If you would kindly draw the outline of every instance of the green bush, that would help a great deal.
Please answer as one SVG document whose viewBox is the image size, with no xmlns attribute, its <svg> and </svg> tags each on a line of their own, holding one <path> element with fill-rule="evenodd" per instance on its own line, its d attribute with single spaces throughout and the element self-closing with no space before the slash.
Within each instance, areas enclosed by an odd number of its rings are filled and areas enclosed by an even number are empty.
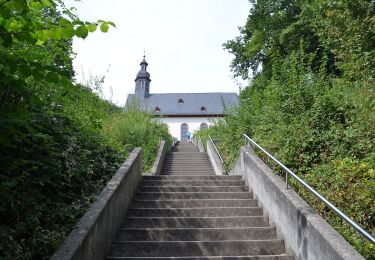
<svg viewBox="0 0 375 260">
<path fill-rule="evenodd" d="M 151 164 L 157 150 L 159 138 L 170 139 L 167 128 L 141 112 L 125 111 L 102 99 L 90 89 L 100 86 L 104 78 L 95 78 L 87 87 L 74 83 L 74 72 L 72 68 L 73 53 L 71 44 L 73 35 L 84 38 L 98 27 L 103 31 L 107 31 L 111 22 L 99 21 L 95 23 L 81 21 L 62 5 L 62 1 L 49 0 L 45 1 L 33 0 L 24 1 L 8 0 L 0 3 L 0 191 L 0 259 L 49 259 L 121 164 L 126 158 L 128 151 L 137 146 L 145 148 L 146 168 Z M 132 132 L 112 133 L 104 131 L 110 126 L 114 129 L 124 128 L 128 124 L 132 124 L 133 130 L 142 129 L 150 125 L 153 132 L 139 134 L 140 142 Z M 63 19 L 58 10 L 64 13 Z M 140 120 L 129 120 L 134 117 Z"/>
<path fill-rule="evenodd" d="M 364 0 L 346 1 L 317 0 L 313 1 L 257 1 L 253 3 L 246 25 L 240 29 L 240 36 L 226 43 L 225 48 L 234 55 L 232 69 L 235 75 L 251 79 L 249 85 L 240 91 L 241 107 L 228 114 L 224 121 L 208 129 L 202 136 L 209 134 L 218 142 L 217 146 L 222 155 L 228 162 L 228 167 L 232 167 L 238 155 L 238 149 L 243 143 L 242 133 L 247 134 L 331 201 L 373 235 L 375 235 L 375 181 L 374 177 L 375 155 L 375 101 L 374 88 L 375 54 L 374 5 Z M 374 245 L 364 239 L 326 207 L 293 181 L 292 185 L 305 200 L 309 203 L 367 259 L 375 259 Z M 265 161 L 269 162 L 260 152 Z"/>
<path fill-rule="evenodd" d="M 171 146 L 172 140 L 170 134 L 169 134 L 167 125 L 162 124 L 155 118 L 152 115 L 132 109 L 125 109 L 112 114 L 104 120 L 101 132 L 110 142 L 117 146 L 123 147 L 127 150 L 131 150 L 135 147 L 142 147 L 144 151 L 144 162 L 145 170 L 148 171 L 151 169 L 157 154 L 160 142 L 160 140 L 165 140 L 167 146 Z"/>
</svg>

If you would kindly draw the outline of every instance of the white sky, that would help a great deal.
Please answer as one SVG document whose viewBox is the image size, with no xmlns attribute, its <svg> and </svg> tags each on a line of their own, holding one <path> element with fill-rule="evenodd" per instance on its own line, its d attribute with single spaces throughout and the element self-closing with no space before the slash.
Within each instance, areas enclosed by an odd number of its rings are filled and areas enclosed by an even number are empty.
<svg viewBox="0 0 375 260">
<path fill-rule="evenodd" d="M 223 43 L 239 35 L 238 26 L 244 26 L 251 4 L 246 0 L 82 0 L 82 2 L 73 2 L 80 19 L 85 21 L 108 20 L 116 23 L 117 29 L 111 27 L 108 33 L 95 32 L 91 34 L 84 40 L 75 38 L 73 44 L 74 50 L 77 54 L 74 65 L 78 81 L 82 81 L 82 70 L 87 80 L 89 74 L 96 75 L 104 75 L 110 64 L 104 85 L 105 96 L 109 98 L 109 88 L 113 90 L 112 100 L 119 105 L 124 105 L 127 95 L 134 92 L 134 79 L 140 68 L 139 64 L 142 59 L 144 47 L 146 51 L 146 59 L 149 64 L 148 69 L 151 75 L 150 93 L 180 92 L 238 92 L 238 84 L 233 80 L 229 67 L 232 57 L 222 46 Z"/>
</svg>

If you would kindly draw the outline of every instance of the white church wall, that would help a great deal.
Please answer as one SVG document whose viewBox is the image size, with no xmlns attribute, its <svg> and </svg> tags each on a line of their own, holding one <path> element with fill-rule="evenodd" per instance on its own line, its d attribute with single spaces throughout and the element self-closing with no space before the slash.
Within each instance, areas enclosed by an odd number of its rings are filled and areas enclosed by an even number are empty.
<svg viewBox="0 0 375 260">
<path fill-rule="evenodd" d="M 208 126 L 212 125 L 215 120 L 219 120 L 224 118 L 220 117 L 214 117 L 216 118 L 208 117 L 168 117 L 166 118 L 161 118 L 161 122 L 167 124 L 169 129 L 169 132 L 171 135 L 179 140 L 181 140 L 181 126 L 184 122 L 188 125 L 188 129 L 190 133 L 193 133 L 199 130 L 202 123 L 206 123 Z"/>
</svg>

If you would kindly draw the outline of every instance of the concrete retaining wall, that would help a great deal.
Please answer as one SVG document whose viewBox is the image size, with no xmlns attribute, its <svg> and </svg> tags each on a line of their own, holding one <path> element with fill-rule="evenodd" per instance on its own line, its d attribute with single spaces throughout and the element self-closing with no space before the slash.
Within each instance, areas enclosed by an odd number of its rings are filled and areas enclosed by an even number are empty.
<svg viewBox="0 0 375 260">
<path fill-rule="evenodd" d="M 162 170 L 163 163 L 165 156 L 166 153 L 168 149 L 167 145 L 166 147 L 166 142 L 163 140 L 161 140 L 157 156 L 154 163 L 151 171 L 151 175 L 160 175 L 161 170 Z"/>
<path fill-rule="evenodd" d="M 328 259 L 332 260 L 339 259 L 355 260 L 364 258 L 357 253 L 351 245 L 318 215 L 305 201 L 300 198 L 298 194 L 291 189 L 287 189 L 285 182 L 272 171 L 255 153 L 251 147 L 241 148 L 240 157 L 231 173 L 234 175 L 242 175 L 246 183 L 253 192 L 269 216 L 270 222 L 274 224 L 278 231 L 285 241 L 287 250 L 294 254 L 296 258 L 305 260 Z"/>
<path fill-rule="evenodd" d="M 201 138 L 198 138 L 197 143 L 197 147 L 198 145 L 199 152 L 205 152 L 205 149 L 203 144 Z"/>
<path fill-rule="evenodd" d="M 88 259 L 92 260 L 99 259 L 103 260 L 108 253 L 111 242 L 114 238 L 132 199 L 134 193 L 142 177 L 142 148 L 135 148 L 130 154 L 124 163 L 103 190 L 87 212 L 82 217 L 75 228 L 70 234 L 62 245 L 51 259 L 78 259 L 83 260 Z"/>
<path fill-rule="evenodd" d="M 207 142 L 207 153 L 213 167 L 216 174 L 217 175 L 226 175 L 226 172 L 224 167 L 222 163 L 218 154 L 217 153 L 215 147 L 214 149 L 214 145 L 208 137 Z"/>
</svg>

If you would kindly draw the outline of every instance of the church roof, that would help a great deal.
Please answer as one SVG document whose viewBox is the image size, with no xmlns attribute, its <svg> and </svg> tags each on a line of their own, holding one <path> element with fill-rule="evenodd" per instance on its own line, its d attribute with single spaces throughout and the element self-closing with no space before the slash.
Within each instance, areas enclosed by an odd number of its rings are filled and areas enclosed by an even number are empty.
<svg viewBox="0 0 375 260">
<path fill-rule="evenodd" d="M 141 99 L 136 97 L 132 94 L 128 95 L 126 104 L 132 106 L 132 105 L 145 111 L 151 112 L 158 115 L 173 116 L 202 116 L 223 115 L 226 107 L 239 105 L 239 99 L 237 93 L 214 92 L 216 93 L 176 93 L 154 94 L 150 94 L 146 97 Z"/>
</svg>

